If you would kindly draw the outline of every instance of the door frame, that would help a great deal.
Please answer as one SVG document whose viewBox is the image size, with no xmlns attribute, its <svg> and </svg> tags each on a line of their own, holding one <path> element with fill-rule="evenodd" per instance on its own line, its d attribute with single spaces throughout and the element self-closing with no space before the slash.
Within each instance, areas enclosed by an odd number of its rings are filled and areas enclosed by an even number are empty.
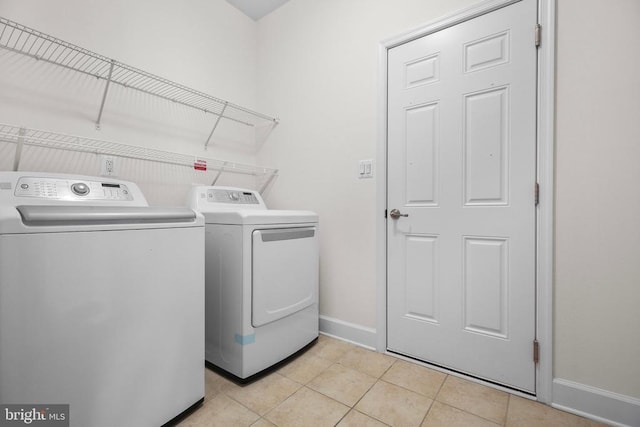
<svg viewBox="0 0 640 427">
<path fill-rule="evenodd" d="M 553 290 L 554 170 L 555 114 L 555 48 L 556 0 L 538 0 L 538 22 L 541 26 L 541 44 L 538 51 L 537 88 L 537 178 L 540 190 L 536 216 L 536 337 L 539 343 L 539 362 L 536 366 L 536 397 L 538 401 L 549 404 L 552 400 L 553 360 Z M 387 65 L 388 51 L 397 46 L 520 1 L 516 0 L 485 0 L 464 9 L 380 42 L 378 49 L 378 102 L 377 157 L 379 166 L 376 187 L 376 228 L 377 292 L 376 351 L 387 352 L 387 220 L 385 216 L 387 204 Z M 532 27 L 532 41 L 534 32 Z"/>
</svg>

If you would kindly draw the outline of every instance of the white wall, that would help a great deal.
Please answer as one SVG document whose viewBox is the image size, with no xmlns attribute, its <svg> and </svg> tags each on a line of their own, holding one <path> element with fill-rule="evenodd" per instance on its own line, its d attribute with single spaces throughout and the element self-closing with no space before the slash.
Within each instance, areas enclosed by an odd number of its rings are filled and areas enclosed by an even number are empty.
<svg viewBox="0 0 640 427">
<path fill-rule="evenodd" d="M 0 7 L 1 16 L 146 71 L 249 108 L 255 108 L 257 91 L 256 23 L 224 1 L 198 0 L 179 2 L 168 0 L 55 0 L 1 0 Z M 209 149 L 204 151 L 204 144 L 215 121 L 215 116 L 112 85 L 107 100 L 102 120 L 102 130 L 96 131 L 95 126 L 105 82 L 72 72 L 20 55 L 0 50 L 0 122 L 69 134 L 251 164 L 256 163 L 253 129 L 222 120 Z M 213 173 L 197 172 L 184 168 L 123 160 L 120 164 L 120 178 L 137 180 L 152 204 L 182 204 L 187 187 L 193 182 L 209 183 Z M 30 150 L 20 168 L 73 173 L 100 174 L 99 159 L 93 156 Z M 219 183 L 254 186 L 253 178 L 225 174 Z M 0 167 L 7 169 L 11 152 L 0 147 L 3 158 Z"/>
<path fill-rule="evenodd" d="M 555 357 L 554 376 L 630 396 L 640 399 L 640 211 L 640 81 L 638 77 L 640 66 L 640 2 L 636 0 L 617 0 L 613 2 L 574 0 L 559 0 L 557 34 L 557 114 L 555 322 Z"/>
</svg>

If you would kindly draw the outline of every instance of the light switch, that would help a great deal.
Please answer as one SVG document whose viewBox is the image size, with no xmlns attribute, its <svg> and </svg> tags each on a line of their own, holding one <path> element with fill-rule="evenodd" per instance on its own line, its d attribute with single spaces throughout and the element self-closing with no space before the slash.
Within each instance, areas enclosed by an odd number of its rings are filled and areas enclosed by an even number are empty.
<svg viewBox="0 0 640 427">
<path fill-rule="evenodd" d="M 359 161 L 358 176 L 360 178 L 372 178 L 373 176 L 373 160 L 369 159 L 365 160 L 363 160 Z"/>
</svg>

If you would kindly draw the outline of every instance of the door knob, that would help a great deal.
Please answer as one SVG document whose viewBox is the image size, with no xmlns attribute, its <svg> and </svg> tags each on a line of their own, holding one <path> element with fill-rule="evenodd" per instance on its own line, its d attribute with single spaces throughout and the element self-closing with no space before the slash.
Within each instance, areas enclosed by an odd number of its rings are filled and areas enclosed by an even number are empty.
<svg viewBox="0 0 640 427">
<path fill-rule="evenodd" d="M 401 217 L 408 217 L 408 214 L 403 214 L 397 209 L 392 209 L 390 212 L 390 214 L 391 218 L 396 219 L 400 218 Z"/>
</svg>

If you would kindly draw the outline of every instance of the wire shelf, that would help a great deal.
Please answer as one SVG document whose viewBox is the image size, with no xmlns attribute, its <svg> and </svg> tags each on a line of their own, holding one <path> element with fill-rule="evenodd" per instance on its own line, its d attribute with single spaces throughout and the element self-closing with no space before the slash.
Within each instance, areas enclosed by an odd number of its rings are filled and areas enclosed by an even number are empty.
<svg viewBox="0 0 640 427">
<path fill-rule="evenodd" d="M 198 170 L 214 170 L 219 172 L 216 178 L 223 172 L 242 174 L 264 178 L 265 182 L 260 190 L 261 193 L 278 173 L 277 169 L 256 166 L 201 157 L 101 140 L 63 134 L 0 123 L 0 141 L 17 144 L 14 165 L 14 170 L 18 170 L 20 160 L 21 146 L 28 145 L 63 150 L 90 153 L 98 155 L 111 155 L 126 158 L 149 161 L 192 168 Z"/>
<path fill-rule="evenodd" d="M 0 47 L 22 54 L 106 81 L 106 86 L 96 124 L 99 129 L 103 109 L 110 84 L 115 84 L 218 116 L 213 128 L 206 145 L 207 145 L 221 118 L 226 119 L 249 126 L 276 126 L 278 119 L 232 103 L 120 62 L 59 39 L 0 16 Z"/>
</svg>

